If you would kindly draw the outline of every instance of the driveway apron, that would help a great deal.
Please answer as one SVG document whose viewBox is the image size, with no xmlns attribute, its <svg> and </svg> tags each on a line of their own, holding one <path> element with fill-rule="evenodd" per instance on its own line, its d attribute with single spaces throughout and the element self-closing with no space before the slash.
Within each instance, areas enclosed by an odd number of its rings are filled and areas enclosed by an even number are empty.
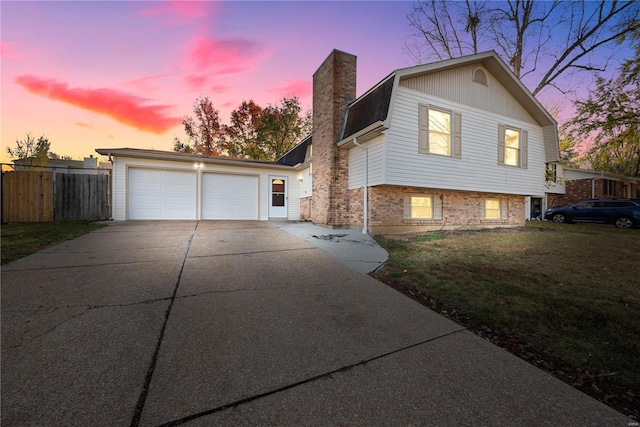
<svg viewBox="0 0 640 427">
<path fill-rule="evenodd" d="M 131 222 L 110 226 L 7 265 L 2 268 L 2 425 L 154 426 L 163 425 L 540 425 L 626 425 L 627 418 L 507 353 L 368 276 L 347 267 L 312 244 L 264 222 L 241 221 Z"/>
</svg>

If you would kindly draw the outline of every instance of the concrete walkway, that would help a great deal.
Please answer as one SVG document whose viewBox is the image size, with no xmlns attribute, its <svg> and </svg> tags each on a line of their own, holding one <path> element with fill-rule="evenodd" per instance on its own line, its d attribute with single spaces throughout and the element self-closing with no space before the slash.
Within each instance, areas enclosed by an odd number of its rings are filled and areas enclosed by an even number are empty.
<svg viewBox="0 0 640 427">
<path fill-rule="evenodd" d="M 506 425 L 627 426 L 629 419 L 449 321 L 390 288 L 332 258 L 317 246 L 264 222 L 187 222 L 129 222 L 113 225 L 17 261 L 2 267 L 2 390 L 1 417 L 2 426 L 134 426 L 187 425 L 191 426 L 302 425 Z"/>
<path fill-rule="evenodd" d="M 344 263 L 351 268 L 362 273 L 368 274 L 383 266 L 388 258 L 388 253 L 370 236 L 359 230 L 349 229 L 332 229 L 316 225 L 309 222 L 275 221 L 271 224 L 318 247 L 329 255 Z"/>
</svg>

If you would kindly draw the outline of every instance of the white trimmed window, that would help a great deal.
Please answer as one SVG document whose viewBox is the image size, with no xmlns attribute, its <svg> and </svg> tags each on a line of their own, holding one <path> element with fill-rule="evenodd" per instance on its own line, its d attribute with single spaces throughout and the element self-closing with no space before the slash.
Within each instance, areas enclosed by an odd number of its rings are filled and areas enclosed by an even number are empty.
<svg viewBox="0 0 640 427">
<path fill-rule="evenodd" d="M 526 170 L 528 161 L 528 132 L 517 128 L 504 125 L 498 125 L 498 164 L 522 168 Z"/>
<path fill-rule="evenodd" d="M 433 154 L 457 158 L 461 158 L 461 114 L 450 110 L 427 104 L 419 104 L 419 153 L 424 154 Z"/>
<path fill-rule="evenodd" d="M 507 200 L 496 198 L 488 198 L 482 200 L 481 211 L 481 218 L 485 220 L 504 220 L 508 219 L 507 204 L 508 206 Z"/>
<path fill-rule="evenodd" d="M 417 194 L 407 194 L 404 198 L 404 219 L 411 220 L 442 220 L 442 201 L 441 196 L 437 195 Z"/>
</svg>

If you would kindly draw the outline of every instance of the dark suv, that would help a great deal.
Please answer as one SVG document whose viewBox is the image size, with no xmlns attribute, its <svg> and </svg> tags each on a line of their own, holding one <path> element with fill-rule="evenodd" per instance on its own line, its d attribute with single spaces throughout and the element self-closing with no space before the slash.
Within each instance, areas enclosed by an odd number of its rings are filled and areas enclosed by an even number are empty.
<svg viewBox="0 0 640 427">
<path fill-rule="evenodd" d="M 640 199 L 593 199 L 580 202 L 573 205 L 548 209 L 545 213 L 544 218 L 557 223 L 588 222 L 594 222 L 615 224 L 619 228 L 630 228 L 640 224 Z"/>
</svg>

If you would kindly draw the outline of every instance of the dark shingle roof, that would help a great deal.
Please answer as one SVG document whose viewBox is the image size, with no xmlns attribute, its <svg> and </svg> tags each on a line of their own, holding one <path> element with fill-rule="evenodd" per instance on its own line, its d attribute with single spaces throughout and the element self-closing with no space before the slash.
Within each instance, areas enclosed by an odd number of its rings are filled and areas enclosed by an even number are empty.
<svg viewBox="0 0 640 427">
<path fill-rule="evenodd" d="M 303 140 L 282 156 L 276 160 L 276 163 L 292 166 L 302 163 L 304 163 L 308 146 L 312 143 L 312 137 L 308 136 Z"/>
<path fill-rule="evenodd" d="M 378 121 L 383 121 L 387 118 L 394 81 L 393 73 L 384 80 L 376 87 L 348 107 L 346 121 L 341 139 L 345 139 L 370 125 Z"/>
</svg>

